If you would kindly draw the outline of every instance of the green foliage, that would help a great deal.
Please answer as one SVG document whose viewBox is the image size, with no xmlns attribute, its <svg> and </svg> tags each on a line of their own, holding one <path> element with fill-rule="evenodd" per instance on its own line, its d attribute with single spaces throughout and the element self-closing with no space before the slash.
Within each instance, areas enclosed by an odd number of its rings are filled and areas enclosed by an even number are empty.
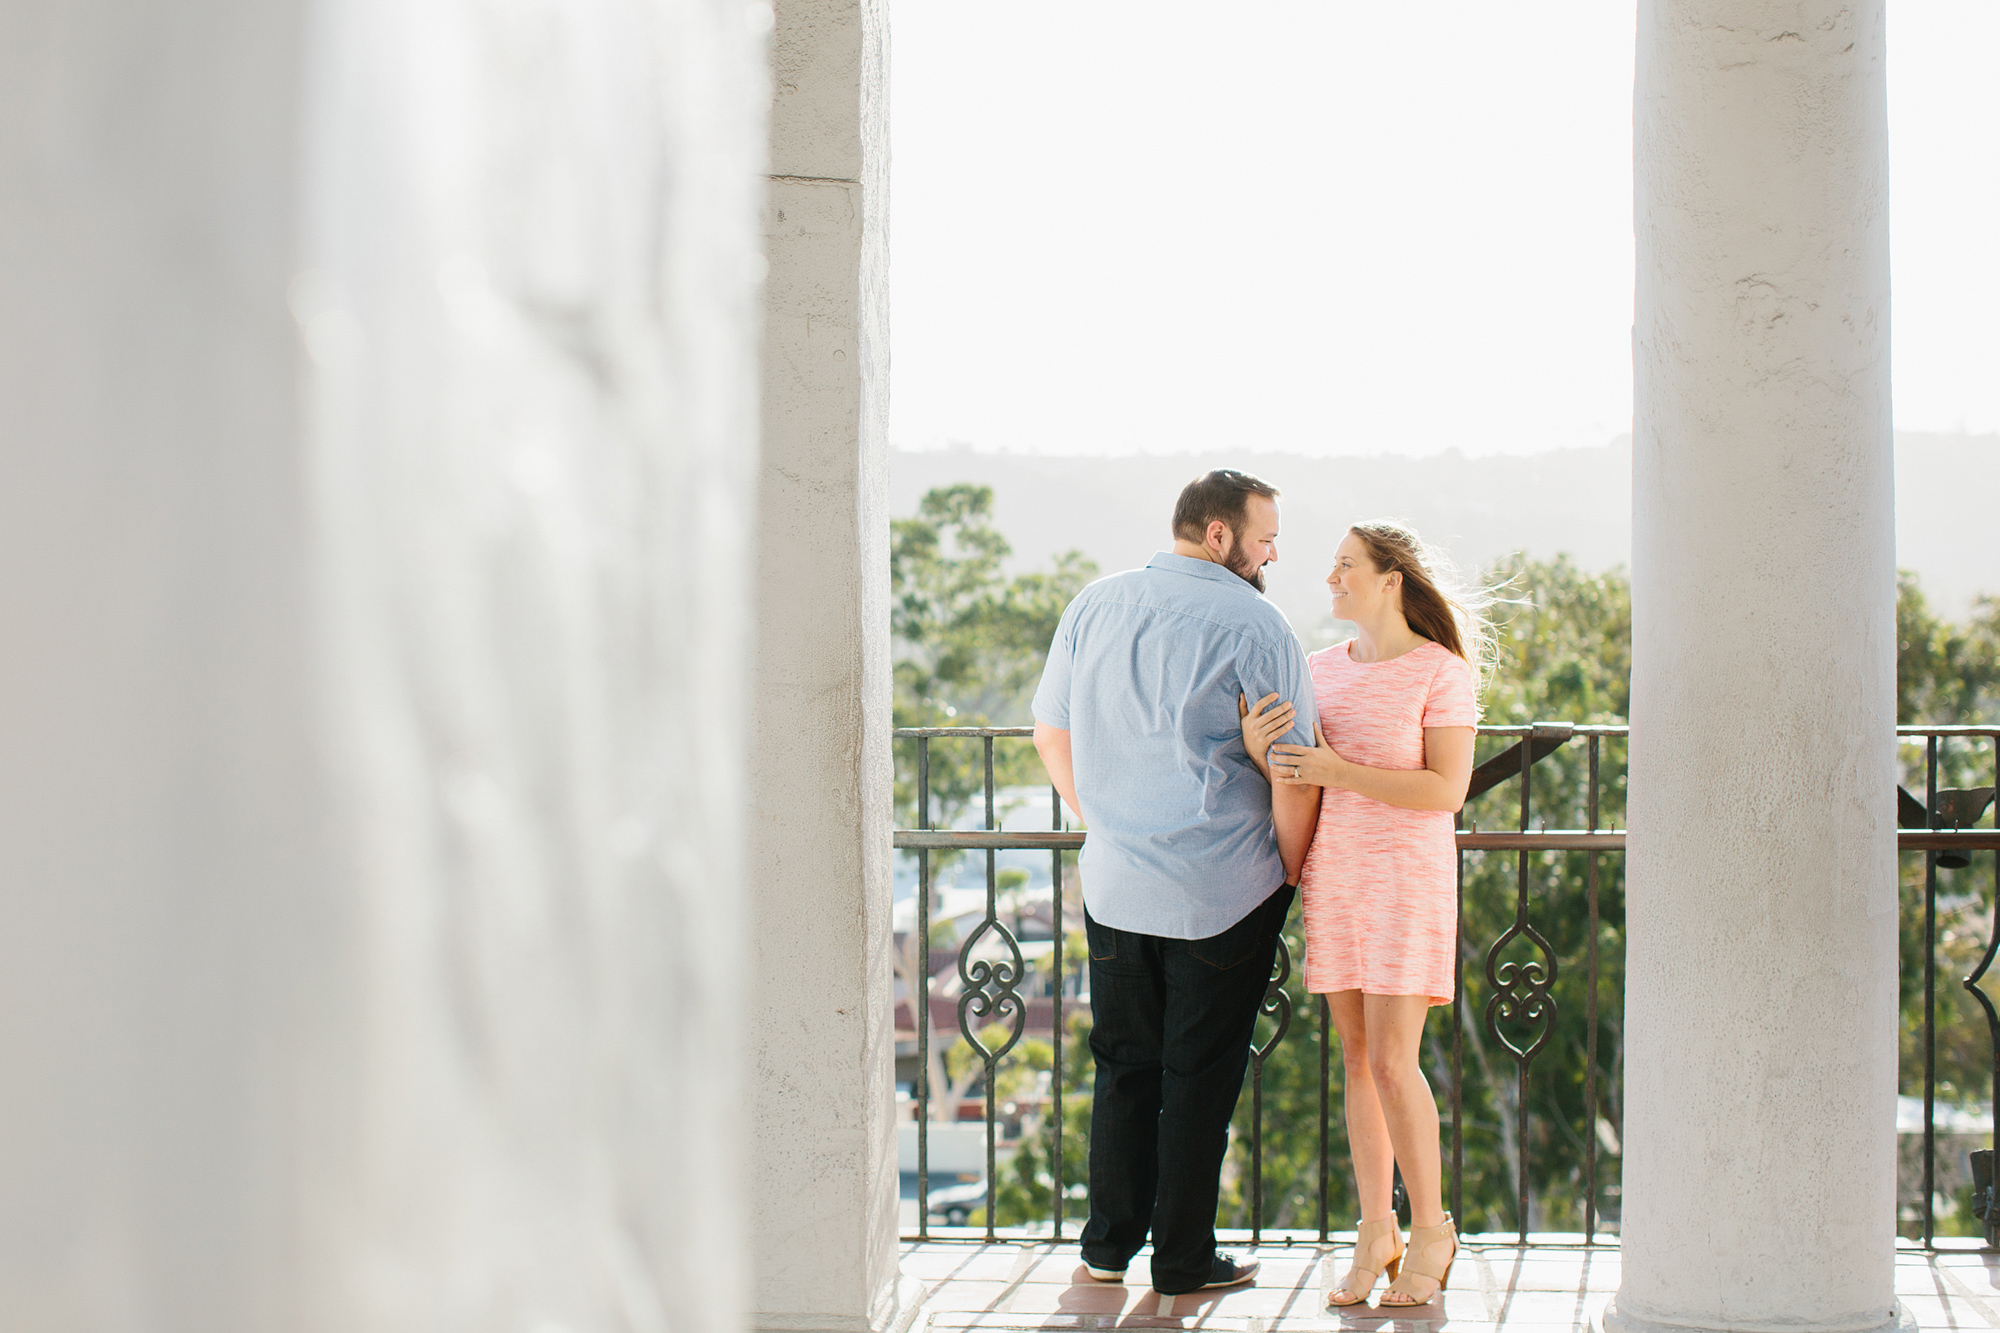
<svg viewBox="0 0 2000 1333">
<path fill-rule="evenodd" d="M 1596 932 L 1590 932 L 1591 859 L 1584 854 L 1491 852 L 1465 855 L 1461 946 L 1466 962 L 1455 1075 L 1452 1006 L 1433 1010 L 1424 1045 L 1424 1066 L 1445 1113 L 1448 1188 L 1452 1082 L 1461 1079 L 1464 1170 L 1459 1222 L 1466 1231 L 1581 1230 L 1586 1152 L 1595 1147 L 1600 1222 L 1618 1218 L 1623 1110 L 1624 862 L 1617 854 L 1595 857 Z M 917 517 L 896 524 L 897 725 L 1006 725 L 1027 722 L 1027 701 L 1062 607 L 1095 571 L 1074 553 L 1043 574 L 1004 578 L 1005 543 L 991 527 L 985 489 L 959 485 L 930 492 Z M 1588 575 L 1568 560 L 1514 559 L 1490 572 L 1519 598 L 1501 606 L 1498 671 L 1483 701 L 1485 723 L 1624 723 L 1629 713 L 1632 597 L 1623 571 Z M 1273 1230 L 1317 1227 L 1323 1008 L 1295 967 L 1285 987 L 1292 1005 L 1288 1031 L 1262 1062 L 1262 1227 Z M 1898 718 L 1905 723 L 1971 724 L 2000 722 L 2000 599 L 1982 599 L 1962 624 L 1935 614 L 1912 575 L 1901 576 L 1898 599 Z M 1982 1102 L 1990 1093 L 1992 1057 L 1984 1015 L 1957 982 L 1975 966 L 1994 922 L 1994 858 L 1977 855 L 1971 868 L 1938 872 L 1937 1076 L 1940 1102 Z M 1002 1225 L 1044 1224 L 1055 1209 L 1059 1177 L 1071 1219 L 1084 1215 L 1092 1073 L 1087 1012 L 1069 1014 L 1060 1079 L 1065 1093 L 1062 1170 L 1052 1168 L 1053 1125 L 1034 1115 L 995 1187 Z M 1553 1011 L 1545 1025 L 1488 1021 L 1487 950 L 1515 923 L 1525 875 L 1525 921 L 1547 941 L 1547 954 L 1519 935 L 1496 960 L 1554 962 Z M 1902 1089 L 1922 1091 L 1924 857 L 1902 857 Z M 1590 746 L 1578 737 L 1533 766 L 1531 824 L 1581 829 L 1590 822 Z M 1327 1041 L 1328 1226 L 1343 1229 L 1359 1214 L 1345 1160 L 1340 1053 L 1337 1040 Z M 932 743 L 933 823 L 946 824 L 982 788 L 978 741 Z M 1235 1117 L 1218 1221 L 1226 1227 L 1251 1225 L 1253 1088 L 1247 1080 Z M 1597 744 L 1596 828 L 1624 827 L 1627 781 L 1625 741 L 1607 737 Z M 1959 739 L 1940 749 L 1939 786 L 1971 787 L 1995 782 L 1992 743 Z M 1466 805 L 1464 826 L 1495 830 L 1519 825 L 1520 780 L 1511 778 Z M 1048 1066 L 1053 1052 L 1025 1043 L 1005 1060 L 998 1087 L 1003 1100 Z M 994 747 L 1000 784 L 1045 781 L 1028 745 L 1017 741 Z M 1587 1108 L 1591 948 L 1597 952 L 1595 1120 Z M 898 746 L 898 812 L 910 813 L 915 747 Z M 1921 797 L 1924 781 L 1922 746 L 1902 747 L 1903 784 Z M 1508 1046 L 1542 1041 L 1524 1075 Z M 1518 1181 L 1524 1159 L 1530 1184 L 1529 1217 L 1519 1218 Z M 1292 960 L 1304 958 L 1297 914 L 1285 932 Z M 1487 738 L 1475 758 L 1483 762 L 1510 746 L 1513 738 Z M 1080 937 L 1065 947 L 1073 965 L 1085 956 Z M 1274 1024 L 1262 1018 L 1257 1040 L 1268 1041 Z"/>
<path fill-rule="evenodd" d="M 1914 573 L 1904 570 L 1898 577 L 1897 630 L 1897 699 L 1899 724 L 1979 724 L 2000 721 L 2000 598 L 1982 597 L 1976 600 L 1971 618 L 1963 624 L 1945 620 L 1932 611 Z"/>
<path fill-rule="evenodd" d="M 1595 1132 L 1586 1115 L 1589 914 L 1587 857 L 1583 853 L 1530 854 L 1527 921 L 1547 939 L 1555 956 L 1554 1013 L 1541 1049 L 1527 1067 L 1528 1130 L 1524 1146 L 1519 1128 L 1519 1067 L 1499 1038 L 1527 1046 L 1538 1029 L 1522 1024 L 1486 1025 L 1485 951 L 1515 922 L 1520 870 L 1516 852 L 1466 854 L 1461 947 L 1467 962 L 1462 1045 L 1464 1175 L 1460 1225 L 1467 1230 L 1510 1230 L 1516 1226 L 1519 1156 L 1528 1153 L 1533 1228 L 1581 1230 L 1586 1136 Z M 1623 724 L 1629 707 L 1630 591 L 1622 571 L 1590 576 L 1561 557 L 1549 563 L 1512 559 L 1491 572 L 1494 581 L 1510 583 L 1517 601 L 1503 605 L 1497 670 L 1484 702 L 1484 721 L 1495 726 L 1541 720 Z M 1322 1006 L 1295 973 L 1287 985 L 1294 1006 L 1291 1027 L 1264 1065 L 1264 1228 L 1316 1227 Z M 1598 861 L 1598 1112 L 1615 1140 L 1622 1122 L 1620 1002 L 1623 978 L 1623 857 L 1601 854 Z M 1586 827 L 1589 753 L 1579 738 L 1533 766 L 1532 818 L 1553 828 Z M 1339 1043 L 1328 1041 L 1329 1220 L 1332 1229 L 1351 1227 L 1360 1210 L 1346 1164 Z M 1221 1212 L 1225 1225 L 1249 1227 L 1252 1091 L 1247 1087 L 1237 1113 Z M 1453 1010 L 1433 1009 L 1424 1046 L 1424 1067 L 1445 1112 L 1448 1190 Z M 1623 826 L 1626 751 L 1622 741 L 1600 743 L 1598 827 Z M 1519 781 L 1511 779 L 1468 805 L 1466 820 L 1488 829 L 1515 827 L 1519 818 Z M 1599 1151 L 1600 1216 L 1617 1216 L 1618 1158 Z M 1501 957 L 1519 962 L 1541 959 L 1540 951 L 1518 937 Z M 1293 960 L 1303 957 L 1297 917 L 1286 932 Z M 1512 744 L 1510 737 L 1483 741 L 1481 762 Z"/>
<path fill-rule="evenodd" d="M 995 1099 L 1004 1102 L 1018 1097 L 1033 1085 L 1035 1073 L 1050 1070 L 1054 1054 L 1049 1042 L 1025 1036 L 1000 1060 L 994 1081 Z M 945 1057 L 948 1073 L 955 1083 L 965 1079 L 984 1059 L 961 1037 L 955 1040 Z M 1012 1032 L 1011 1023 L 994 1023 L 980 1030 L 978 1035 L 981 1045 L 991 1051 L 1005 1044 Z"/>
<path fill-rule="evenodd" d="M 1624 971 L 1624 857 L 1581 853 L 1482 852 L 1465 855 L 1461 928 L 1466 978 L 1463 1011 L 1464 1225 L 1477 1231 L 1519 1228 L 1519 1174 L 1524 1156 L 1529 1170 L 1530 1229 L 1583 1230 L 1588 1145 L 1597 1144 L 1598 1216 L 1616 1218 L 1619 1158 L 1606 1152 L 1588 1111 L 1585 1084 L 1590 1036 L 1590 876 L 1595 861 L 1597 907 L 1596 1112 L 1614 1142 L 1622 1138 L 1622 1002 Z M 1495 573 L 1514 580 L 1526 597 L 1501 628 L 1499 669 L 1486 699 L 1486 720 L 1497 725 L 1545 720 L 1618 725 L 1628 720 L 1631 652 L 1631 587 L 1622 570 L 1590 576 L 1561 556 L 1553 562 L 1507 561 Z M 1508 1046 L 1527 1048 L 1543 1033 L 1543 1024 L 1524 1022 L 1488 1024 L 1487 951 L 1517 919 L 1525 864 L 1527 923 L 1547 940 L 1548 954 L 1518 935 L 1495 961 L 1554 963 L 1553 1012 L 1540 1050 L 1526 1068 L 1527 1121 L 1523 1137 L 1521 1067 Z M 1532 767 L 1529 818 L 1534 827 L 1585 828 L 1592 824 L 1589 741 L 1578 737 Z M 1596 828 L 1624 827 L 1627 745 L 1606 737 L 1598 745 Z M 1518 828 L 1521 812 L 1520 780 L 1513 778 L 1470 802 L 1461 817 L 1467 827 Z M 1483 762 L 1512 745 L 1511 737 L 1485 740 L 1476 757 Z M 1433 1019 L 1432 1046 L 1449 1048 L 1449 1018 Z M 1448 1092 L 1449 1073 L 1436 1081 Z"/>
<path fill-rule="evenodd" d="M 1942 1104 L 1968 1105 L 1986 1102 L 1992 1091 L 1993 1052 L 1985 1014 L 1961 982 L 1977 968 L 1993 924 L 1993 853 L 1972 856 L 1969 868 L 1937 870 L 1935 1020 L 1937 1099 Z M 1900 1038 L 1899 1091 L 1906 1096 L 1922 1095 L 1924 1066 L 1924 918 L 1925 856 L 1915 853 L 1900 856 Z M 1988 976 L 1982 987 L 2000 1001 L 2000 977 Z"/>
<path fill-rule="evenodd" d="M 1518 599 L 1498 605 L 1498 668 L 1482 702 L 1485 721 L 1499 725 L 1536 719 L 1621 724 L 1628 717 L 1632 618 L 1630 584 L 1622 569 L 1594 575 L 1580 571 L 1565 554 L 1547 562 L 1510 558 L 1490 570 L 1491 581 L 1515 589 Z"/>
<path fill-rule="evenodd" d="M 2000 598 L 1980 598 L 1966 623 L 1951 622 L 1933 612 L 1914 575 L 1906 570 L 1899 576 L 1897 618 L 1899 724 L 1973 725 L 2000 722 Z M 1936 1062 L 1938 1100 L 1948 1104 L 1982 1103 L 1992 1092 L 1992 1051 L 1985 1014 L 1960 982 L 1977 967 L 1994 921 L 1994 857 L 1978 853 L 1969 867 L 1937 871 Z M 1900 1091 L 1915 1097 L 1923 1092 L 1923 1027 L 1925 856 L 1901 856 L 1900 968 L 1901 1028 Z M 1996 786 L 1995 753 L 1990 741 L 1952 738 L 1939 745 L 1937 783 L 1940 788 Z M 1919 740 L 1899 747 L 1902 785 L 1921 803 L 1927 788 L 1927 755 Z M 1989 994 L 2000 990 L 2000 978 L 1985 982 Z"/>
<path fill-rule="evenodd" d="M 1081 1215 L 1080 1199 L 1086 1189 L 1094 1065 L 1088 1046 L 1091 1027 L 1088 1011 L 1072 1011 L 1066 1016 L 1063 1061 L 1063 1183 L 1066 1218 Z M 1054 1214 L 1055 1198 L 1053 1160 L 1055 1135 L 1052 1115 L 1043 1115 L 1027 1125 L 1015 1153 L 1001 1174 L 995 1191 L 999 1225 L 1018 1226 L 1047 1222 Z M 1088 958 L 1082 932 L 1073 933 L 1074 949 L 1065 944 L 1066 957 Z"/>
<path fill-rule="evenodd" d="M 1531 1229 L 1581 1230 L 1585 1145 L 1596 1137 L 1599 1216 L 1617 1218 L 1620 1158 L 1607 1147 L 1622 1140 L 1623 857 L 1598 857 L 1597 1100 L 1602 1136 L 1586 1114 L 1588 967 L 1588 863 L 1581 852 L 1529 855 L 1527 921 L 1546 938 L 1556 961 L 1555 1010 L 1542 1048 L 1527 1068 L 1527 1138 L 1521 1136 L 1519 1066 L 1500 1037 L 1526 1046 L 1537 1029 L 1519 1024 L 1486 1025 L 1485 950 L 1514 922 L 1520 886 L 1519 853 L 1467 853 L 1461 947 L 1467 960 L 1462 1042 L 1464 1175 L 1461 1225 L 1469 1230 L 1510 1230 L 1518 1225 L 1518 1173 L 1523 1150 L 1529 1163 Z M 1510 561 L 1493 572 L 1523 596 L 1501 625 L 1499 670 L 1485 700 L 1484 722 L 1497 725 L 1543 720 L 1622 724 L 1629 708 L 1630 593 L 1623 574 L 1586 575 L 1560 558 L 1552 562 Z M 1899 599 L 1899 704 L 1902 720 L 1967 724 L 2000 721 L 2000 602 L 1983 600 L 1968 624 L 1953 624 L 1930 612 L 1913 577 L 1903 576 Z M 1980 1102 L 1989 1095 L 1993 1054 L 1984 1015 L 1959 984 L 1983 952 L 1993 921 L 1993 858 L 1982 855 L 1968 869 L 1940 871 L 1936 1011 L 1938 1096 L 1942 1102 Z M 1316 1226 L 1320 1008 L 1293 976 L 1293 1026 L 1264 1068 L 1264 1227 Z M 1912 1096 L 1922 1092 L 1923 857 L 1905 856 L 1903 865 L 1902 1090 Z M 1589 749 L 1579 738 L 1533 766 L 1532 822 L 1550 827 L 1585 827 Z M 1358 1213 L 1344 1162 L 1338 1041 L 1329 1058 L 1330 1226 L 1346 1227 Z M 1222 1214 L 1225 1225 L 1250 1226 L 1250 1089 L 1238 1109 Z M 1994 750 L 1982 740 L 1949 742 L 1940 753 L 1940 787 L 1992 784 Z M 1625 744 L 1600 741 L 1598 827 L 1623 827 L 1626 786 Z M 1452 1010 L 1440 1007 L 1431 1017 L 1423 1061 L 1442 1106 L 1450 1105 Z M 1512 779 L 1469 803 L 1463 817 L 1469 827 L 1501 829 L 1519 824 L 1519 782 Z M 1922 795 L 1922 748 L 1904 747 L 1905 785 Z M 1526 963 L 1542 952 L 1518 937 L 1500 957 Z M 1498 737 L 1481 743 L 1482 762 L 1512 742 Z M 1301 957 L 1296 925 L 1287 932 L 1294 958 Z"/>
<path fill-rule="evenodd" d="M 1057 557 L 1052 568 L 1008 577 L 1002 568 L 1011 548 L 991 523 L 992 488 L 961 483 L 928 491 L 915 516 L 891 522 L 892 633 L 894 658 L 894 723 L 898 728 L 1030 725 L 1029 704 L 1063 608 L 1097 572 L 1094 564 L 1074 550 Z M 946 827 L 984 790 L 983 746 L 979 740 L 936 740 L 930 744 L 931 824 Z M 1013 743 L 994 746 L 996 787 L 1037 784 L 1047 780 L 1031 746 Z M 900 826 L 916 825 L 917 745 L 897 744 L 895 803 Z"/>
<path fill-rule="evenodd" d="M 1255 1056 L 1233 1119 L 1231 1149 L 1225 1168 L 1219 1207 L 1220 1226 L 1248 1228 L 1253 1223 L 1253 1130 L 1261 1081 L 1263 1190 L 1262 1227 L 1267 1230 L 1317 1228 L 1321 1041 L 1324 1016 L 1321 998 L 1304 991 L 1302 971 L 1295 965 L 1283 988 L 1290 1003 L 1290 1017 L 1282 1038 L 1270 1045 L 1279 1025 L 1276 1016 L 1260 1016 L 1253 1038 L 1256 1048 L 1268 1048 L 1259 1078 Z M 1347 1148 L 1340 1104 L 1342 1085 L 1338 1040 L 1329 1043 L 1328 1119 L 1329 1151 L 1329 1228 L 1349 1227 L 1358 1212 L 1351 1178 L 1341 1170 Z M 1304 960 L 1302 922 L 1296 907 L 1284 931 L 1286 951 L 1295 964 Z"/>
</svg>

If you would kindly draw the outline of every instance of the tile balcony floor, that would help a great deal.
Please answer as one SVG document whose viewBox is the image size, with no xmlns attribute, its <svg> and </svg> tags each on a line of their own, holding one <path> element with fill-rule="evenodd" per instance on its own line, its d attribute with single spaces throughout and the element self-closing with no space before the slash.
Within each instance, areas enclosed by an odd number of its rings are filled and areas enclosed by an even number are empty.
<svg viewBox="0 0 2000 1333">
<path fill-rule="evenodd" d="M 1158 1297 L 1146 1284 L 1146 1253 L 1133 1264 L 1131 1286 L 1095 1283 L 1081 1269 L 1074 1242 L 905 1243 L 901 1268 L 929 1290 L 912 1333 L 956 1333 L 960 1330 L 1202 1329 L 1236 1333 L 1288 1333 L 1293 1330 L 1378 1330 L 1382 1333 L 1568 1333 L 1589 1328 L 1619 1284 L 1620 1256 L 1615 1243 L 1587 1249 L 1553 1235 L 1523 1248 L 1509 1236 L 1468 1236 L 1440 1302 L 1399 1312 L 1359 1305 L 1343 1313 L 1324 1308 L 1324 1289 L 1342 1274 L 1351 1237 L 1326 1246 L 1313 1242 L 1252 1247 L 1224 1242 L 1225 1252 L 1261 1259 L 1262 1267 L 1254 1287 L 1170 1298 Z M 1911 1246 L 1898 1250 L 1896 1294 L 1921 1329 L 2000 1330 L 2000 1254 L 1968 1248 L 1977 1242 L 1946 1242 L 1964 1247 L 1930 1254 Z"/>
</svg>

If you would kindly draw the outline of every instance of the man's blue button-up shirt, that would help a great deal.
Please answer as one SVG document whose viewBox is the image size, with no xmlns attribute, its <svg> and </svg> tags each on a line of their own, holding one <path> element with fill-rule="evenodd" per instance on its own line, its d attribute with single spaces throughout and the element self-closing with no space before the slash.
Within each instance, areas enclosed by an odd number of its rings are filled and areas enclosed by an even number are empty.
<svg viewBox="0 0 2000 1333">
<path fill-rule="evenodd" d="M 1081 862 L 1085 902 L 1093 918 L 1117 929 L 1179 939 L 1208 938 L 1232 927 L 1285 881 L 1271 811 L 1271 789 L 1245 753 L 1237 707 L 1239 692 L 1252 702 L 1274 691 L 1297 709 L 1297 726 L 1284 740 L 1310 745 L 1316 708 L 1305 655 L 1281 612 L 1238 574 L 1203 559 L 1160 551 L 1145 568 L 1109 576 L 1082 589 L 1061 618 L 1032 707 L 1038 722 L 1070 731 L 1076 788 L 1089 831 Z"/>
</svg>

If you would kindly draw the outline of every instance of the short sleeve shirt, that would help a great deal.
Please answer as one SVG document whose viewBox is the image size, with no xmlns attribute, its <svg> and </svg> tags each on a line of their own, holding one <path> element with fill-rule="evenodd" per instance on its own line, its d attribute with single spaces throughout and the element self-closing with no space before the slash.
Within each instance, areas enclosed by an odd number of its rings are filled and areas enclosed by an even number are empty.
<svg viewBox="0 0 2000 1333">
<path fill-rule="evenodd" d="M 1283 740 L 1310 745 L 1316 705 L 1304 653 L 1281 612 L 1247 582 L 1220 564 L 1162 551 L 1145 567 L 1100 579 L 1079 593 L 1062 616 L 1032 708 L 1038 722 L 1070 731 L 1078 798 L 1090 833 L 1080 860 L 1086 906 L 1095 919 L 1114 928 L 1177 939 L 1207 939 L 1237 923 L 1285 881 L 1271 813 L 1271 789 L 1245 752 L 1237 708 L 1239 694 L 1253 701 L 1275 691 L 1296 709 L 1296 726 Z"/>
</svg>

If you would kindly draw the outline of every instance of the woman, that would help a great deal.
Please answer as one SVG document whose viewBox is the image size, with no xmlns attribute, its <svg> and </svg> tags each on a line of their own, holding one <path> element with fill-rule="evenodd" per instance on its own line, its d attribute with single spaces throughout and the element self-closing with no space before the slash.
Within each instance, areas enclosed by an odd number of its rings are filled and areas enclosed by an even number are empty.
<svg viewBox="0 0 2000 1333">
<path fill-rule="evenodd" d="M 1273 782 L 1322 788 L 1320 819 L 1301 877 L 1308 991 L 1326 994 L 1342 1047 L 1346 1119 L 1362 1216 L 1351 1270 L 1328 1297 L 1331 1307 L 1364 1303 L 1385 1271 L 1391 1279 L 1382 1306 L 1426 1305 L 1444 1289 L 1457 1248 L 1455 1227 L 1442 1207 L 1438 1111 L 1418 1058 L 1427 1009 L 1452 1001 L 1457 936 L 1454 819 L 1468 789 L 1475 737 L 1477 661 L 1492 636 L 1478 610 L 1441 592 L 1417 535 L 1392 523 L 1351 527 L 1327 579 L 1335 618 L 1353 623 L 1357 637 L 1309 656 L 1319 714 L 1313 747 L 1272 743 L 1291 726 L 1292 710 L 1274 694 L 1243 710 L 1245 748 Z M 1406 1254 L 1392 1206 L 1393 1176 L 1400 1164 L 1413 1222 Z"/>
</svg>

